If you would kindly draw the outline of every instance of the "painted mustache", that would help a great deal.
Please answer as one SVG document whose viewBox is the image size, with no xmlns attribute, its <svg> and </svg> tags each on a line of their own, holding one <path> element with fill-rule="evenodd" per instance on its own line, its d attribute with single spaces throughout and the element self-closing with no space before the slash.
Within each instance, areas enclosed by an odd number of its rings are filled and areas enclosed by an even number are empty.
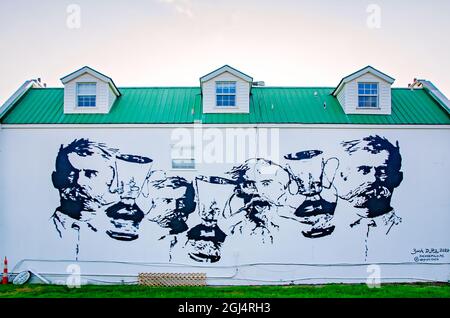
<svg viewBox="0 0 450 318">
<path fill-rule="evenodd" d="M 105 211 L 107 216 L 110 218 L 110 221 L 114 228 L 107 231 L 106 232 L 109 236 L 117 240 L 128 241 L 136 240 L 138 237 L 137 231 L 140 223 L 144 217 L 144 213 L 138 208 L 136 204 L 132 205 L 128 205 L 122 202 L 119 202 L 110 207 Z"/>
<path fill-rule="evenodd" d="M 386 198 L 391 197 L 392 193 L 389 189 L 384 186 L 379 185 L 375 185 L 372 183 L 364 183 L 356 188 L 345 195 L 341 195 L 341 198 L 345 200 L 350 201 L 353 199 L 358 197 L 367 199 L 367 200 L 375 197 L 380 198 Z"/>
</svg>

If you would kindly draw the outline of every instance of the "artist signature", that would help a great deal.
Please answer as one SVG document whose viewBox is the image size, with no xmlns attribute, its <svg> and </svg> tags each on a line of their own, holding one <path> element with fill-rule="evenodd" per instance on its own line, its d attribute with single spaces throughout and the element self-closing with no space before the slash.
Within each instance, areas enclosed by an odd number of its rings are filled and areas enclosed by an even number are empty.
<svg viewBox="0 0 450 318">
<path fill-rule="evenodd" d="M 419 253 L 424 254 L 432 254 L 449 253 L 450 251 L 450 249 L 448 248 L 423 248 L 419 249 L 413 248 L 413 250 L 410 255 L 414 255 Z"/>
</svg>

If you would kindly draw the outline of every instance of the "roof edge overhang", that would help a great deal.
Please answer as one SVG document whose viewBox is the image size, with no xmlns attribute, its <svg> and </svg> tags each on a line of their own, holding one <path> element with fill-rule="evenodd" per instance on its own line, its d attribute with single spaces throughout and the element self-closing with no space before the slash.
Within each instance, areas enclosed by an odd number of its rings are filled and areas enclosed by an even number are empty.
<svg viewBox="0 0 450 318">
<path fill-rule="evenodd" d="M 64 85 L 82 75 L 87 73 L 94 77 L 95 77 L 109 84 L 110 87 L 114 93 L 117 97 L 121 96 L 121 94 L 119 90 L 112 79 L 109 77 L 103 74 L 88 66 L 85 66 L 65 76 L 60 79 L 61 81 Z"/>
<path fill-rule="evenodd" d="M 337 129 L 364 129 L 371 128 L 375 129 L 382 128 L 409 129 L 450 129 L 450 124 L 435 124 L 431 123 L 423 124 L 398 124 L 400 123 L 390 124 L 344 123 L 290 123 L 282 122 L 260 123 L 203 123 L 203 127 L 216 128 L 241 127 L 250 128 L 296 128 Z M 84 128 L 93 128 L 97 129 L 114 128 L 175 128 L 179 127 L 188 128 L 196 128 L 197 122 L 190 122 L 188 123 L 112 123 L 108 124 L 102 123 L 92 123 L 88 124 L 84 123 L 78 124 L 73 123 L 69 124 L 57 123 L 35 124 L 26 123 L 20 124 L 0 124 L 3 129 L 51 129 Z"/>
<path fill-rule="evenodd" d="M 225 65 L 205 75 L 200 78 L 200 84 L 202 85 L 203 83 L 208 81 L 218 76 L 223 73 L 228 72 L 235 76 L 240 78 L 245 81 L 252 83 L 254 79 L 250 76 L 228 65 Z"/>
<path fill-rule="evenodd" d="M 434 84 L 430 81 L 423 79 L 416 80 L 428 94 L 449 114 L 450 114 L 450 101 Z"/>
<path fill-rule="evenodd" d="M 351 81 L 358 78 L 367 73 L 370 73 L 378 77 L 392 85 L 395 81 L 395 79 L 369 65 L 343 78 L 335 89 L 332 93 L 333 96 L 337 96 L 342 89 L 345 85 L 346 84 Z"/>
<path fill-rule="evenodd" d="M 19 100 L 27 93 L 29 89 L 34 88 L 44 88 L 38 80 L 37 80 L 31 79 L 33 80 L 28 80 L 23 83 L 5 102 L 1 107 L 0 105 L 0 120 L 12 109 L 17 102 Z"/>
</svg>

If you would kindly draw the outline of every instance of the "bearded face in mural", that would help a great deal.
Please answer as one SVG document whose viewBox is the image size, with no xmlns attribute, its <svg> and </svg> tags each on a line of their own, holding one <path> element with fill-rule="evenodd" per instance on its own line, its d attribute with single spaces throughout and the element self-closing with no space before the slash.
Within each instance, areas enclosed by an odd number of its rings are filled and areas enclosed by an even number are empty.
<svg viewBox="0 0 450 318">
<path fill-rule="evenodd" d="M 237 220 L 230 233 L 233 234 L 238 230 L 241 234 L 247 229 L 253 235 L 258 234 L 262 236 L 263 240 L 267 235 L 273 243 L 273 236 L 269 233 L 278 227 L 276 219 L 277 215 L 277 208 L 283 206 L 286 200 L 286 194 L 289 184 L 289 174 L 285 169 L 269 160 L 261 159 L 250 159 L 240 166 L 234 167 L 229 173 L 236 185 L 234 193 L 229 202 L 229 207 L 225 216 L 228 218 L 233 218 Z"/>
<path fill-rule="evenodd" d="M 401 159 L 400 150 L 398 144 L 395 146 L 386 139 L 378 136 L 370 136 L 360 140 L 347 141 L 341 144 L 347 155 L 336 179 L 336 183 L 339 193 L 339 197 L 344 200 L 349 201 L 356 209 L 358 216 L 365 218 L 374 218 L 388 213 L 392 211 L 391 202 L 393 192 L 395 188 L 399 186 L 403 179 L 403 174 L 401 171 Z"/>
<path fill-rule="evenodd" d="M 147 205 L 146 217 L 149 221 L 154 222 L 162 228 L 168 229 L 168 235 L 175 235 L 184 232 L 189 228 L 186 222 L 190 214 L 194 212 L 196 207 L 195 198 L 195 191 L 192 183 L 181 177 L 168 177 L 160 180 L 153 180 L 148 182 L 148 199 L 143 199 L 149 201 L 150 206 Z"/>
<path fill-rule="evenodd" d="M 60 235 L 62 235 L 61 230 L 66 227 L 62 222 L 63 217 L 68 217 L 71 219 L 84 222 L 89 222 L 96 216 L 97 209 L 111 204 L 120 200 L 119 196 L 109 191 L 114 175 L 114 158 L 117 150 L 109 148 L 103 144 L 92 142 L 86 139 L 80 139 L 74 141 L 66 147 L 61 146 L 56 159 L 55 170 L 52 174 L 52 181 L 55 188 L 58 189 L 60 196 L 60 205 L 53 216 L 53 219 Z"/>
<path fill-rule="evenodd" d="M 386 235 L 390 232 L 392 228 L 402 222 L 402 218 L 396 215 L 395 211 L 391 205 L 391 201 L 394 189 L 400 185 L 403 179 L 403 174 L 401 171 L 401 157 L 398 142 L 395 146 L 386 139 L 376 135 L 367 137 L 360 140 L 345 141 L 341 144 L 345 153 L 342 163 L 336 178 L 336 185 L 338 189 L 340 198 L 349 202 L 355 209 L 357 219 L 349 222 L 352 229 L 356 226 L 364 228 L 365 237 L 365 257 L 367 261 L 369 247 L 368 240 L 371 232 L 380 231 Z"/>
</svg>

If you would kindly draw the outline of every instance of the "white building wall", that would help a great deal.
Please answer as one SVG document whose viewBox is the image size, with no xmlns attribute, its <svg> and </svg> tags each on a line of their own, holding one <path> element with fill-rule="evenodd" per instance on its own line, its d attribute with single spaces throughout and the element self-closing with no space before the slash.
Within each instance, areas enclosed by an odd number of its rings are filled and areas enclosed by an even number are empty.
<svg viewBox="0 0 450 318">
<path fill-rule="evenodd" d="M 104 82 L 89 74 L 84 74 L 74 79 L 66 84 L 64 88 L 64 113 L 68 114 L 81 113 L 108 113 L 111 107 L 114 102 L 116 97 L 110 88 L 108 83 Z M 98 105 L 95 107 L 77 107 L 77 83 L 84 83 L 82 82 L 96 83 L 97 97 L 96 104 Z"/>
<path fill-rule="evenodd" d="M 366 74 L 354 80 L 347 83 L 339 94 L 338 97 L 339 101 L 347 114 L 379 114 L 383 115 L 387 114 L 391 114 L 391 84 L 374 75 L 370 73 L 366 73 Z M 367 82 L 371 83 L 374 82 L 379 83 L 379 109 L 364 109 L 358 108 L 358 82 Z M 339 98 L 341 95 L 342 101 Z"/>
<path fill-rule="evenodd" d="M 203 104 L 203 113 L 248 113 L 249 109 L 250 87 L 251 83 L 245 81 L 240 78 L 235 76 L 228 72 L 224 72 L 218 76 L 202 84 Z M 232 81 L 236 82 L 236 107 L 216 107 L 216 83 L 221 81 Z"/>
<path fill-rule="evenodd" d="M 186 254 L 186 238 L 182 234 L 169 262 L 169 243 L 160 241 L 154 232 L 157 228 L 144 219 L 140 231 L 140 238 L 130 242 L 115 240 L 106 235 L 101 220 L 97 233 L 86 227 L 81 227 L 78 260 L 75 255 L 78 234 L 70 228 L 59 238 L 51 217 L 60 202 L 59 194 L 52 183 L 52 173 L 55 169 L 55 160 L 61 145 L 66 146 L 74 140 L 84 138 L 116 148 L 125 154 L 136 154 L 154 159 L 150 170 L 163 170 L 170 176 L 181 176 L 191 181 L 198 175 L 229 177 L 225 172 L 243 162 L 198 163 L 195 171 L 172 171 L 170 157 L 173 128 L 109 128 L 9 129 L 4 126 L 0 131 L 0 254 L 8 257 L 11 272 L 32 269 L 42 274 L 53 282 L 64 281 L 68 264 L 79 264 L 84 282 L 135 281 L 138 272 L 207 272 L 209 284 L 271 284 L 345 282 L 365 282 L 368 276 L 367 265 L 380 264 L 382 282 L 432 280 L 447 281 L 450 277 L 450 233 L 448 229 L 450 222 L 450 199 L 448 195 L 450 164 L 449 129 L 303 128 L 284 128 L 279 131 L 279 154 L 277 163 L 284 167 L 294 163 L 285 159 L 284 155 L 304 150 L 321 150 L 324 158 L 343 158 L 340 144 L 344 141 L 359 139 L 372 135 L 381 135 L 395 145 L 398 140 L 402 159 L 403 182 L 394 190 L 391 204 L 402 221 L 386 234 L 380 220 L 365 245 L 367 229 L 363 226 L 350 227 L 350 223 L 356 219 L 355 209 L 348 202 L 339 199 L 333 220 L 336 230 L 329 236 L 313 239 L 302 236 L 303 223 L 278 217 L 284 210 L 273 212 L 273 221 L 280 227 L 269 234 L 260 229 L 250 236 L 251 225 L 232 235 L 225 224 L 218 220 L 228 235 L 222 248 L 220 261 L 212 264 L 193 261 Z M 201 221 L 197 209 L 188 219 L 190 229 Z M 229 199 L 232 189 L 225 187 L 220 196 L 223 201 Z M 226 135 L 225 129 L 215 129 L 216 136 Z"/>
</svg>

